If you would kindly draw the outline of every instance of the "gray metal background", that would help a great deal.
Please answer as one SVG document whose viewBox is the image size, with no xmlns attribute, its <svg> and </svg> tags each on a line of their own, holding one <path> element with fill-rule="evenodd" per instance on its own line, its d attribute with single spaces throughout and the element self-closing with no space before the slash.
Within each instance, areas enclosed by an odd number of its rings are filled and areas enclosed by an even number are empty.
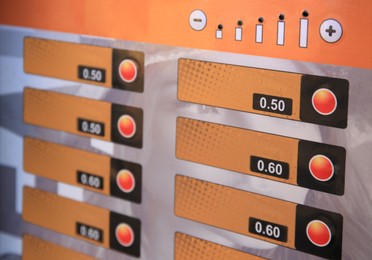
<svg viewBox="0 0 372 260">
<path fill-rule="evenodd" d="M 28 233 L 101 259 L 133 259 L 126 255 L 99 247 L 21 221 L 22 185 L 29 185 L 114 211 L 141 219 L 142 224 L 141 259 L 173 259 L 174 233 L 178 231 L 272 259 L 319 259 L 313 256 L 223 230 L 176 217 L 173 210 L 174 196 L 174 174 L 181 174 L 274 197 L 341 213 L 344 217 L 343 259 L 368 259 L 372 253 L 372 159 L 372 77 L 371 70 L 367 70 L 227 53 L 181 48 L 43 31 L 12 27 L 0 26 L 0 218 L 0 259 L 18 259 L 21 254 L 21 234 Z M 180 57 L 308 74 L 344 78 L 350 80 L 349 119 L 347 129 L 340 129 L 205 106 L 177 101 L 177 61 Z M 347 149 L 346 174 L 345 196 L 338 196 L 315 191 L 180 160 L 175 157 L 176 121 L 177 116 L 182 116 L 292 137 L 343 146 Z M 23 70 L 23 40 L 25 36 L 37 37 L 140 51 L 145 52 L 145 90 L 142 94 L 32 75 L 25 74 Z M 24 124 L 22 118 L 22 91 L 25 86 L 52 90 L 57 92 L 143 108 L 144 112 L 144 144 L 142 150 Z M 143 202 L 139 205 L 30 175 L 24 172 L 22 166 L 22 138 L 26 135 L 74 147 L 105 154 L 118 158 L 140 163 L 143 167 Z"/>
</svg>

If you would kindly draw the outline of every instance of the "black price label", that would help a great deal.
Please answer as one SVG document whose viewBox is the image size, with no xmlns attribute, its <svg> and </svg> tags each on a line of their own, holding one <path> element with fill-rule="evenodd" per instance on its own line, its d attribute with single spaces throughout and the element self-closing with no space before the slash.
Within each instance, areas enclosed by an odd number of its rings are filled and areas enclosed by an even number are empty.
<svg viewBox="0 0 372 260">
<path fill-rule="evenodd" d="M 88 239 L 94 241 L 103 243 L 103 230 L 98 228 L 93 227 L 88 225 L 77 222 L 76 225 L 76 233 L 77 235 Z"/>
<path fill-rule="evenodd" d="M 254 93 L 253 96 L 253 109 L 263 111 L 280 114 L 287 115 L 292 115 L 292 100 L 288 98 L 266 95 Z"/>
<path fill-rule="evenodd" d="M 250 170 L 253 172 L 261 173 L 267 175 L 284 179 L 288 179 L 289 177 L 289 165 L 288 163 L 264 158 L 260 157 L 252 156 L 250 158 Z"/>
<path fill-rule="evenodd" d="M 78 171 L 77 174 L 77 182 L 85 186 L 97 189 L 103 190 L 103 183 L 104 181 L 102 177 L 84 172 L 80 171 Z"/>
<path fill-rule="evenodd" d="M 104 136 L 104 123 L 96 122 L 90 120 L 79 118 L 78 119 L 78 131 L 85 133 L 87 133 L 99 136 Z"/>
<path fill-rule="evenodd" d="M 285 226 L 269 222 L 254 218 L 250 217 L 252 218 L 249 218 L 249 232 L 258 235 L 262 236 L 279 241 L 283 242 L 287 242 L 287 238 L 288 228 Z"/>
<path fill-rule="evenodd" d="M 106 73 L 104 69 L 90 67 L 79 65 L 78 68 L 78 78 L 81 79 L 85 80 L 98 82 L 103 83 L 105 83 L 106 79 Z"/>
</svg>

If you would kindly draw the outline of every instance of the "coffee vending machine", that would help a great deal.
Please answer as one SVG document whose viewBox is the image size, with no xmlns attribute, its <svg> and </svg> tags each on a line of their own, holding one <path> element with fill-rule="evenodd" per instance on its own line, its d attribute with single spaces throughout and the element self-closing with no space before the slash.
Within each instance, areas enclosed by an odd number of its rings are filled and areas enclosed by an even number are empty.
<svg viewBox="0 0 372 260">
<path fill-rule="evenodd" d="M 0 0 L 0 260 L 79 259 L 213 260 L 254 259 L 370 259 L 372 252 L 372 29 L 372 0 L 199 1 L 163 0 L 62 0 Z"/>
</svg>

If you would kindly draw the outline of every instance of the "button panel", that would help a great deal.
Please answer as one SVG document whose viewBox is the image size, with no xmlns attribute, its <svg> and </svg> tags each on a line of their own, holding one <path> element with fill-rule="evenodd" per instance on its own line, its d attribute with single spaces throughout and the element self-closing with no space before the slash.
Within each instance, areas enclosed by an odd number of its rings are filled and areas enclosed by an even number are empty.
<svg viewBox="0 0 372 260">
<path fill-rule="evenodd" d="M 84 136 L 92 137 L 138 148 L 142 148 L 143 114 L 142 109 L 95 100 L 63 94 L 55 92 L 26 88 L 24 91 L 24 119 L 26 123 L 67 132 Z"/>
<path fill-rule="evenodd" d="M 28 187 L 24 187 L 23 219 L 27 222 L 58 232 L 69 236 L 74 237 L 99 246 L 137 257 L 140 257 L 140 237 L 141 223 L 138 219 L 113 212 L 108 210 L 69 199 L 44 191 Z"/>
<path fill-rule="evenodd" d="M 136 92 L 144 92 L 144 53 L 136 51 L 128 50 L 115 49 L 97 46 L 87 45 L 58 41 L 27 37 L 24 42 L 24 71 L 28 73 L 45 76 L 75 81 L 87 84 L 93 84 L 109 88 L 113 88 Z"/>
<path fill-rule="evenodd" d="M 349 82 L 344 79 L 334 78 L 261 69 L 189 59 L 179 59 L 178 64 L 178 99 L 182 101 L 260 114 L 340 128 L 346 128 L 347 124 L 348 110 Z"/>
<path fill-rule="evenodd" d="M 98 154 L 50 142 L 43 141 L 36 138 L 24 137 L 24 170 L 35 175 L 56 181 L 76 186 L 106 195 L 138 203 L 142 202 L 142 168 L 140 164 L 108 157 L 108 156 Z"/>
<path fill-rule="evenodd" d="M 175 182 L 175 214 L 180 217 L 211 226 L 248 236 L 322 257 L 337 259 L 341 258 L 343 219 L 342 215 L 332 212 L 264 196 L 257 194 L 181 175 L 177 175 Z"/>
<path fill-rule="evenodd" d="M 346 152 L 343 147 L 301 140 L 244 129 L 180 117 L 177 119 L 176 146 L 176 156 L 180 159 L 229 170 L 281 182 L 339 195 L 344 195 L 345 179 L 345 170 Z M 332 165 L 326 164 L 324 165 L 323 158 L 328 158 Z M 319 153 L 323 156 L 319 162 Z M 328 173 L 331 166 L 332 172 Z"/>
</svg>

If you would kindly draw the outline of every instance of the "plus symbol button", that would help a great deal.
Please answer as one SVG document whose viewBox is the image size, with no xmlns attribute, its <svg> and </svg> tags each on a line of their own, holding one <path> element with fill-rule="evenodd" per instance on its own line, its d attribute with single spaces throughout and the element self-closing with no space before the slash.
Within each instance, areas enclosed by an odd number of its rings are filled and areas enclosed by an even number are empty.
<svg viewBox="0 0 372 260">
<path fill-rule="evenodd" d="M 331 38 L 333 34 L 337 32 L 336 31 L 331 24 L 328 29 L 325 30 L 328 34 Z"/>
<path fill-rule="evenodd" d="M 323 40 L 328 43 L 334 43 L 338 41 L 339 41 L 343 34 L 343 29 L 341 25 L 337 20 L 333 19 L 328 19 L 323 21 L 320 27 L 320 35 Z"/>
</svg>

